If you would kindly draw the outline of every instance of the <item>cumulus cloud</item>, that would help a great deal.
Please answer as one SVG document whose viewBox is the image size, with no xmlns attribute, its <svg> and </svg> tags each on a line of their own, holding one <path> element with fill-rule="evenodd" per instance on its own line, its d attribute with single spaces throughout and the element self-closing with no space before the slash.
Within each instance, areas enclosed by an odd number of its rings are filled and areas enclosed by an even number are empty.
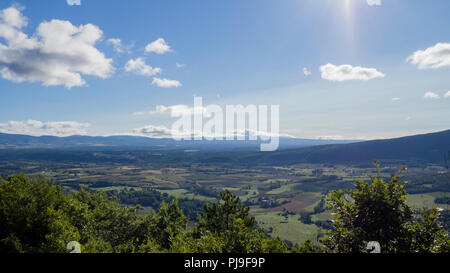
<svg viewBox="0 0 450 273">
<path fill-rule="evenodd" d="M 125 52 L 130 53 L 130 49 L 134 46 L 134 43 L 131 44 L 126 46 L 122 43 L 121 39 L 115 38 L 111 38 L 107 40 L 107 43 L 112 45 L 115 52 L 119 53 L 123 53 Z"/>
<path fill-rule="evenodd" d="M 85 129 L 91 125 L 88 123 L 81 123 L 73 121 L 69 121 L 45 122 L 33 120 L 26 121 L 10 121 L 6 123 L 0 123 L 0 132 L 4 133 L 15 134 L 22 134 L 36 136 L 48 135 L 57 136 L 84 135 L 86 134 Z"/>
<path fill-rule="evenodd" d="M 450 91 L 446 91 L 448 92 L 443 96 L 446 98 L 450 98 Z"/>
<path fill-rule="evenodd" d="M 305 66 L 303 69 L 303 74 L 306 76 L 308 76 L 312 74 Z"/>
<path fill-rule="evenodd" d="M 121 39 L 115 38 L 111 38 L 106 41 L 110 44 L 112 44 L 115 51 L 119 53 L 123 53 L 124 51 L 123 45 L 122 44 Z"/>
<path fill-rule="evenodd" d="M 386 75 L 378 71 L 374 68 L 366 68 L 358 66 L 347 65 L 343 65 L 337 66 L 329 63 L 320 67 L 320 69 L 322 78 L 329 81 L 339 81 L 337 82 L 352 80 L 360 80 L 365 81 L 370 80 L 376 78 L 382 78 Z"/>
<path fill-rule="evenodd" d="M 186 66 L 186 64 L 178 63 L 176 63 L 176 67 L 178 68 L 182 68 Z"/>
<path fill-rule="evenodd" d="M 179 87 L 182 85 L 179 81 L 175 80 L 169 80 L 165 78 L 159 78 L 155 77 L 154 79 L 153 77 L 152 85 L 155 85 L 162 88 L 166 88 Z"/>
<path fill-rule="evenodd" d="M 382 0 L 367 0 L 367 4 L 370 6 L 381 6 L 382 4 Z"/>
<path fill-rule="evenodd" d="M 149 125 L 142 127 L 133 129 L 133 135 L 149 137 L 156 138 L 166 138 L 171 137 L 172 133 L 172 130 L 164 126 L 160 126 Z"/>
<path fill-rule="evenodd" d="M 158 54 L 163 54 L 167 52 L 171 52 L 172 50 L 171 48 L 166 42 L 163 38 L 158 38 L 158 39 L 150 43 L 145 47 L 145 51 L 148 52 L 154 52 Z"/>
<path fill-rule="evenodd" d="M 95 47 L 95 43 L 102 37 L 103 33 L 97 26 L 90 24 L 75 26 L 70 22 L 54 19 L 48 22 L 43 22 L 39 25 L 35 34 L 30 37 L 21 30 L 28 24 L 28 20 L 17 7 L 12 6 L 0 11 L 0 36 L 6 43 L 0 43 L 0 73 L 3 78 L 15 82 L 29 81 L 34 82 L 41 82 L 45 86 L 52 86 L 63 85 L 69 88 L 85 85 L 85 81 L 80 74 L 106 78 L 114 72 L 111 59 L 106 58 L 104 54 Z"/>
<path fill-rule="evenodd" d="M 427 99 L 439 99 L 440 97 L 439 95 L 433 92 L 429 91 L 425 93 L 424 98 Z"/>
<path fill-rule="evenodd" d="M 76 5 L 81 5 L 81 0 L 66 0 L 67 4 L 71 6 Z"/>
<path fill-rule="evenodd" d="M 415 52 L 407 58 L 407 62 L 417 65 L 419 69 L 436 69 L 450 66 L 450 43 L 437 43 L 437 44 L 424 50 L 419 50 Z"/>
<path fill-rule="evenodd" d="M 203 114 L 204 117 L 211 117 L 211 114 L 206 112 L 206 107 L 190 107 L 186 105 L 180 104 L 178 105 L 165 106 L 163 105 L 157 105 L 154 111 L 144 111 L 134 112 L 133 115 L 137 116 L 146 115 L 165 114 L 169 115 L 173 117 L 179 117 L 185 115 L 192 115 L 192 114 L 196 115 Z"/>
<path fill-rule="evenodd" d="M 156 74 L 161 73 L 161 69 L 157 67 L 155 68 L 152 67 L 146 64 L 144 59 L 142 58 L 138 58 L 136 59 L 131 59 L 127 62 L 125 66 L 125 70 L 128 72 L 134 72 L 140 75 L 147 76 L 152 76 Z"/>
<path fill-rule="evenodd" d="M 210 117 L 209 116 L 206 110 L 206 107 L 188 107 L 190 106 L 180 104 L 180 105 L 165 106 L 163 105 L 157 105 L 155 111 L 150 112 L 150 114 L 159 114 L 164 113 L 169 114 L 173 117 L 178 117 L 184 115 L 198 115 L 202 114 L 206 117 Z"/>
</svg>

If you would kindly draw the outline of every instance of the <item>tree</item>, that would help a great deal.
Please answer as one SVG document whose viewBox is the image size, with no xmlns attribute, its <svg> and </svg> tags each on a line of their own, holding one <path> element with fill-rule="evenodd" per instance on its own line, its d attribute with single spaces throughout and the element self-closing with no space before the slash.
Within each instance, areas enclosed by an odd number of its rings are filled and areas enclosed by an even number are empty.
<svg viewBox="0 0 450 273">
<path fill-rule="evenodd" d="M 228 190 L 219 194 L 222 204 L 216 203 L 210 205 L 206 204 L 204 208 L 205 213 L 200 216 L 198 228 L 201 230 L 208 230 L 212 232 L 223 232 L 231 229 L 231 219 L 234 217 L 242 219 L 245 227 L 254 227 L 255 223 L 254 217 L 249 217 L 249 207 L 241 205 L 239 201 L 239 197 L 233 194 Z"/>
<path fill-rule="evenodd" d="M 138 207 L 124 207 L 100 193 L 90 193 L 83 189 L 68 196 L 63 193 L 61 188 L 43 177 L 29 178 L 23 174 L 18 174 L 0 181 L 0 251 L 5 252 L 67 252 L 66 246 L 69 241 L 77 241 L 81 243 L 83 252 L 132 252 L 142 244 L 146 244 L 149 233 L 146 227 L 148 223 L 147 217 L 137 214 Z"/>
<path fill-rule="evenodd" d="M 178 202 L 175 198 L 168 206 L 164 201 L 162 203 L 155 221 L 155 228 L 152 232 L 153 236 L 162 248 L 170 249 L 172 246 L 172 239 L 179 235 L 186 229 L 187 225 L 187 217 L 185 217 L 182 210 L 178 206 Z"/>
<path fill-rule="evenodd" d="M 377 176 L 369 175 L 370 183 L 360 180 L 356 182 L 354 189 L 348 191 L 348 197 L 342 190 L 334 191 L 328 196 L 328 201 L 335 214 L 333 224 L 333 229 L 327 231 L 327 235 L 322 241 L 331 251 L 340 252 L 364 252 L 368 241 L 376 241 L 380 243 L 382 252 L 438 252 L 447 248 L 449 243 L 448 236 L 440 226 L 435 210 L 424 212 L 420 215 L 416 215 L 406 202 L 407 194 L 405 189 L 406 183 L 400 184 L 398 180 L 404 168 L 387 181 L 382 180 L 377 161 Z"/>
<path fill-rule="evenodd" d="M 56 239 L 56 236 L 50 238 L 47 236 L 52 230 L 56 230 L 56 226 L 61 227 L 60 232 L 64 232 L 71 233 L 75 239 L 77 236 L 67 219 L 62 215 L 61 211 L 67 204 L 67 200 L 60 187 L 56 186 L 42 177 L 30 179 L 24 174 L 17 174 L 5 180 L 0 180 L 0 249 L 5 252 L 43 252 L 49 250 L 51 244 L 49 240 Z M 60 250 L 60 248 L 53 250 L 56 251 Z"/>
<path fill-rule="evenodd" d="M 257 229 L 254 217 L 249 216 L 249 207 L 240 204 L 239 197 L 228 191 L 219 194 L 220 202 L 210 205 L 205 205 L 205 212 L 200 216 L 198 226 L 187 239 L 177 243 L 177 248 L 185 251 L 231 253 L 257 253 L 288 252 L 287 246 L 279 237 L 273 238 L 269 237 L 265 234 Z"/>
</svg>

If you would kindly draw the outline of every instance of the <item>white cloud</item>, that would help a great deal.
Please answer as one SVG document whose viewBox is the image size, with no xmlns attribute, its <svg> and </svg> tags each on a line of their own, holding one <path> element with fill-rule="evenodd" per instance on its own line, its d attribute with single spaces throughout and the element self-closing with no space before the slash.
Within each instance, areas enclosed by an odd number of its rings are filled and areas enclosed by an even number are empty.
<svg viewBox="0 0 450 273">
<path fill-rule="evenodd" d="M 142 127 L 133 129 L 133 131 L 132 135 L 142 136 L 156 138 L 167 138 L 171 137 L 172 130 L 164 126 L 160 126 L 149 125 Z"/>
<path fill-rule="evenodd" d="M 163 54 L 167 52 L 171 52 L 172 51 L 171 47 L 167 44 L 163 38 L 158 38 L 158 39 L 150 43 L 145 47 L 145 51 L 148 52 L 154 52 L 158 54 Z"/>
<path fill-rule="evenodd" d="M 198 136 L 201 137 L 206 137 L 213 138 L 218 137 L 215 135 L 203 134 L 203 132 L 193 130 L 179 131 L 170 129 L 165 126 L 148 125 L 143 127 L 135 128 L 130 135 L 142 136 L 146 137 L 157 138 L 174 138 L 172 137 L 181 138 L 189 138 Z M 288 134 L 276 134 L 271 132 L 267 132 L 251 130 L 235 130 L 228 135 L 228 134 L 224 132 L 223 138 L 225 138 L 228 136 L 242 136 L 250 138 L 254 137 L 260 137 L 266 139 L 269 137 L 295 137 Z"/>
<path fill-rule="evenodd" d="M 186 105 L 180 104 L 178 105 L 165 106 L 163 105 L 157 105 L 154 111 L 144 111 L 134 112 L 133 115 L 138 116 L 144 115 L 165 114 L 169 115 L 173 117 L 179 117 L 183 115 L 192 115 L 192 114 L 196 115 L 203 114 L 205 118 L 211 117 L 211 114 L 207 114 L 206 108 L 204 107 L 190 107 Z"/>
<path fill-rule="evenodd" d="M 123 45 L 122 44 L 121 39 L 115 38 L 111 38 L 106 41 L 110 44 L 112 44 L 115 51 L 119 53 L 123 53 L 124 51 Z"/>
<path fill-rule="evenodd" d="M 155 111 L 150 112 L 150 114 L 166 113 L 171 115 L 173 117 L 178 117 L 184 115 L 193 115 L 191 114 L 197 115 L 202 114 L 206 117 L 210 117 L 212 115 L 207 115 L 206 108 L 204 107 L 190 107 L 186 105 L 180 105 L 182 104 L 178 105 L 167 106 L 161 105 L 157 105 Z"/>
<path fill-rule="evenodd" d="M 402 100 L 401 99 L 397 97 L 395 97 L 391 99 L 393 102 L 398 101 Z"/>
<path fill-rule="evenodd" d="M 312 73 L 305 67 L 304 66 L 303 71 L 304 75 L 307 76 L 311 75 Z"/>
<path fill-rule="evenodd" d="M 81 0 L 67 0 L 67 2 L 66 0 L 67 4 L 71 6 L 76 5 L 81 5 Z"/>
<path fill-rule="evenodd" d="M 141 116 L 146 114 L 148 112 L 142 111 L 136 111 L 138 112 L 133 112 L 132 115 L 137 116 Z"/>
<path fill-rule="evenodd" d="M 337 81 L 360 80 L 367 81 L 376 78 L 382 78 L 386 75 L 378 71 L 374 68 L 366 68 L 358 66 L 346 65 L 342 65 L 338 66 L 328 63 L 328 64 L 321 66 L 320 70 L 322 74 L 322 78 L 329 81 Z"/>
<path fill-rule="evenodd" d="M 427 99 L 439 99 L 440 97 L 439 95 L 433 92 L 429 91 L 425 93 L 424 98 Z"/>
<path fill-rule="evenodd" d="M 450 98 L 450 91 L 446 91 L 448 92 L 443 96 L 446 98 Z"/>
<path fill-rule="evenodd" d="M 186 64 L 178 63 L 176 63 L 176 67 L 178 68 L 182 68 L 186 66 Z"/>
<path fill-rule="evenodd" d="M 105 58 L 104 54 L 95 47 L 95 43 L 102 37 L 103 33 L 97 26 L 90 24 L 75 26 L 68 21 L 54 20 L 43 22 L 39 25 L 35 34 L 30 37 L 21 30 L 27 25 L 28 21 L 17 7 L 13 6 L 0 11 L 0 38 L 3 38 L 6 44 L 0 43 L 0 73 L 3 78 L 15 82 L 29 81 L 34 82 L 41 82 L 45 86 L 52 86 L 63 85 L 68 88 L 85 85 L 85 81 L 80 74 L 108 78 L 114 71 L 111 59 Z"/>
<path fill-rule="evenodd" d="M 123 52 L 131 53 L 131 48 L 134 47 L 134 42 L 127 46 L 123 45 L 121 39 L 115 38 L 111 38 L 107 40 L 107 43 L 112 45 L 115 52 L 120 53 L 125 53 Z"/>
<path fill-rule="evenodd" d="M 29 120 L 27 121 L 10 121 L 7 123 L 0 123 L 0 132 L 4 133 L 15 134 L 22 134 L 36 136 L 48 135 L 59 136 L 81 135 L 85 135 L 86 133 L 85 129 L 91 125 L 88 123 L 81 123 L 73 121 L 46 122 L 33 120 Z"/>
<path fill-rule="evenodd" d="M 169 80 L 165 78 L 162 79 L 160 78 L 155 77 L 152 82 L 152 84 L 162 88 L 180 87 L 182 85 L 179 81 L 175 80 Z"/>
<path fill-rule="evenodd" d="M 21 11 L 22 12 L 24 8 L 20 6 L 11 6 L 11 7 L 1 10 L 0 11 L 0 23 L 2 33 L 8 33 L 11 37 L 15 34 L 11 28 L 14 28 L 19 29 L 25 27 L 28 23 L 28 18 L 22 15 Z M 7 27 L 9 26 L 10 28 Z"/>
<path fill-rule="evenodd" d="M 152 76 L 161 73 L 161 69 L 157 67 L 155 68 L 152 67 L 146 64 L 144 59 L 142 58 L 139 58 L 135 59 L 131 59 L 127 62 L 125 66 L 125 70 L 128 72 L 134 72 L 140 75 L 147 76 Z"/>
<path fill-rule="evenodd" d="M 346 138 L 341 135 L 323 135 L 318 137 L 317 138 L 317 139 L 322 140 L 345 140 Z"/>
<path fill-rule="evenodd" d="M 444 67 L 450 66 L 450 43 L 437 43 L 437 44 L 424 50 L 419 50 L 415 52 L 409 57 L 407 58 L 407 62 L 418 65 L 419 69 L 436 69 Z"/>
<path fill-rule="evenodd" d="M 382 4 L 382 0 L 367 0 L 367 4 L 371 6 L 381 6 Z"/>
</svg>

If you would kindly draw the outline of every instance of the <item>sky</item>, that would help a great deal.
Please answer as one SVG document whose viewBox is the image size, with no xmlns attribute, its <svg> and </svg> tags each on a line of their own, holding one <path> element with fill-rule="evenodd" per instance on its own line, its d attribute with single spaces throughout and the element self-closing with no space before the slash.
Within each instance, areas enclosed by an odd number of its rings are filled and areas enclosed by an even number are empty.
<svg viewBox="0 0 450 273">
<path fill-rule="evenodd" d="M 195 96 L 201 96 L 204 104 L 280 105 L 280 134 L 303 138 L 360 139 L 390 138 L 449 129 L 450 109 L 450 1 L 446 0 L 245 0 L 132 0 L 83 0 L 11 1 L 0 1 L 0 133 L 65 136 L 77 134 L 98 136 L 124 134 L 154 137 L 166 133 L 175 119 L 170 115 L 175 112 L 192 111 Z"/>
</svg>

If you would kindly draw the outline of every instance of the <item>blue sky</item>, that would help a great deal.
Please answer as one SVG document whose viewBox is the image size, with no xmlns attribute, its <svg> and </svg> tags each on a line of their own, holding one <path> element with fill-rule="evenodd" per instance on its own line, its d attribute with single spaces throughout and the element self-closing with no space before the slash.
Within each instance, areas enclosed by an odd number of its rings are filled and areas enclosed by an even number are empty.
<svg viewBox="0 0 450 273">
<path fill-rule="evenodd" d="M 280 132 L 298 137 L 314 138 L 367 139 L 394 137 L 449 129 L 450 109 L 450 0 L 425 1 L 421 0 L 286 0 L 282 1 L 268 0 L 194 0 L 190 1 L 158 0 L 83 0 L 70 4 L 65 0 L 31 1 L 1 1 L 0 6 L 0 132 L 13 133 L 64 135 L 77 134 L 100 135 L 127 134 L 149 134 L 170 126 L 174 119 L 167 114 L 181 105 L 193 106 L 193 95 L 202 96 L 205 104 L 280 104 Z"/>
</svg>

